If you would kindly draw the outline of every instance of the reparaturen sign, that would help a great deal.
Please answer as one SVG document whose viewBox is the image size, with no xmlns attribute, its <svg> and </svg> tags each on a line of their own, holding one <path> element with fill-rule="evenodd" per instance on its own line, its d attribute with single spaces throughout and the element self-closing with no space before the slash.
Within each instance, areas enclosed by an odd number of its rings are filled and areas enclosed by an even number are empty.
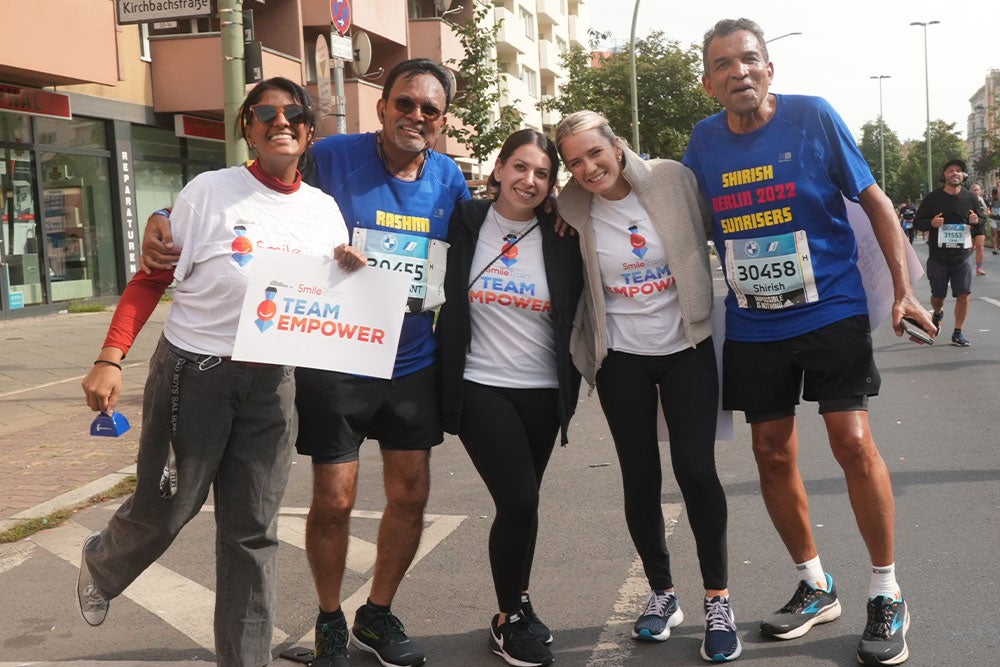
<svg viewBox="0 0 1000 667">
<path fill-rule="evenodd" d="M 166 20 L 206 17 L 211 15 L 211 5 L 210 0 L 117 0 L 118 20 L 119 25 L 143 23 Z"/>
</svg>

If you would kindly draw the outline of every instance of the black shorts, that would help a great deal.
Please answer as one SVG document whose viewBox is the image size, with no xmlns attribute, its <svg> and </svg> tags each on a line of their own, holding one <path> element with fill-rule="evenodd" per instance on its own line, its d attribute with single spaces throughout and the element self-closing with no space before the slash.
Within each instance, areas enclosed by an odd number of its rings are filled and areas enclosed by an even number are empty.
<svg viewBox="0 0 1000 667">
<path fill-rule="evenodd" d="M 867 409 L 867 397 L 879 394 L 880 377 L 874 362 L 868 316 L 862 315 L 847 318 L 799 336 L 785 340 L 766 342 L 744 342 L 725 339 L 723 353 L 723 409 L 744 411 L 748 423 L 757 423 L 794 415 L 800 396 L 805 400 L 819 402 L 819 413 Z"/>
<path fill-rule="evenodd" d="M 444 441 L 439 412 L 436 368 L 433 364 L 408 375 L 392 379 L 360 377 L 337 372 L 303 368 L 296 369 L 296 403 L 299 425 L 296 449 L 300 454 L 312 456 L 314 463 L 337 463 L 357 460 L 360 446 L 365 438 L 377 439 L 382 449 L 395 450 L 426 450 Z"/>
<path fill-rule="evenodd" d="M 942 299 L 946 298 L 949 281 L 952 289 L 952 296 L 956 297 L 971 293 L 973 270 L 973 256 L 971 252 L 965 258 L 949 263 L 928 257 L 926 264 L 928 283 L 930 284 L 932 297 Z"/>
</svg>

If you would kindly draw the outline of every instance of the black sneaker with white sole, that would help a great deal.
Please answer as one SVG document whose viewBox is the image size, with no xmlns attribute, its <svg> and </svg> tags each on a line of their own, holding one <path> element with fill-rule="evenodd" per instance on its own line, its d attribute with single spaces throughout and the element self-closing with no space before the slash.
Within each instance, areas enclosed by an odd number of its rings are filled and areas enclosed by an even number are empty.
<svg viewBox="0 0 1000 667">
<path fill-rule="evenodd" d="M 427 657 L 416 643 L 406 635 L 402 622 L 389 611 L 375 610 L 365 603 L 357 611 L 350 635 L 351 643 L 360 650 L 373 654 L 384 667 L 415 667 L 424 663 Z"/>
<path fill-rule="evenodd" d="M 546 645 L 553 643 L 554 638 L 550 630 L 540 619 L 534 610 L 528 593 L 523 593 L 521 597 L 521 613 L 526 619 L 533 634 L 540 639 Z"/>
<path fill-rule="evenodd" d="M 857 656 L 858 662 L 865 665 L 898 665 L 908 660 L 908 648 L 904 638 L 911 622 L 905 600 L 894 600 L 882 595 L 868 599 L 866 625 L 858 647 Z"/>
<path fill-rule="evenodd" d="M 815 625 L 833 621 L 841 615 L 841 607 L 831 575 L 826 574 L 828 591 L 815 588 L 805 581 L 800 581 L 798 587 L 789 602 L 761 623 L 760 627 L 762 634 L 781 640 L 793 639 L 804 635 Z"/>
<path fill-rule="evenodd" d="M 666 641 L 670 636 L 670 629 L 680 624 L 684 620 L 684 615 L 679 606 L 676 595 L 672 592 L 651 590 L 646 596 L 644 603 L 644 610 L 634 624 L 631 634 L 632 638 L 645 641 Z"/>
<path fill-rule="evenodd" d="M 491 651 L 513 667 L 540 667 L 551 664 L 555 658 L 540 638 L 533 634 L 527 620 L 520 611 L 507 616 L 506 622 L 502 625 L 498 625 L 499 614 L 495 615 L 492 620 L 488 645 Z"/>
</svg>

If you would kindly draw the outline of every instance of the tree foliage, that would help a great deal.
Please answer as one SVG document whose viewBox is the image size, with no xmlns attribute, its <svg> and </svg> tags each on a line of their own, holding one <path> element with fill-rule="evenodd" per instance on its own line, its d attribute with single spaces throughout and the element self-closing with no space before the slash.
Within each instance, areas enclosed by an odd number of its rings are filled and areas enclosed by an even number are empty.
<svg viewBox="0 0 1000 667">
<path fill-rule="evenodd" d="M 966 159 L 967 152 L 965 142 L 955 130 L 956 123 L 948 123 L 939 119 L 931 122 L 931 183 L 927 185 L 927 163 L 926 134 L 924 140 L 913 140 L 903 147 L 905 155 L 897 175 L 898 191 L 900 198 L 910 197 L 915 200 L 931 190 L 941 187 L 939 180 L 944 163 L 953 158 Z"/>
<path fill-rule="evenodd" d="M 900 180 L 900 173 L 903 162 L 903 149 L 896 133 L 876 119 L 865 123 L 862 128 L 862 137 L 860 143 L 860 151 L 868 163 L 878 183 L 893 202 L 898 203 L 903 201 L 910 195 L 902 190 Z M 880 140 L 880 132 L 884 129 L 885 181 L 883 185 L 882 168 L 882 146 Z"/>
<path fill-rule="evenodd" d="M 691 130 L 698 121 L 719 110 L 718 104 L 708 96 L 700 84 L 702 71 L 700 49 L 693 46 L 684 51 L 676 41 L 667 39 L 662 31 L 654 31 L 645 38 L 636 40 L 636 78 L 638 106 L 640 149 L 654 157 L 680 159 L 687 145 Z M 539 108 L 566 114 L 585 109 L 597 111 L 606 117 L 617 134 L 631 144 L 632 132 L 631 75 L 630 44 L 623 51 L 600 56 L 596 67 L 591 68 L 591 54 L 577 45 L 562 55 L 562 62 L 568 73 L 568 80 L 557 97 L 548 98 L 539 103 Z"/>
<path fill-rule="evenodd" d="M 448 112 L 460 120 L 462 124 L 447 124 L 443 131 L 465 146 L 480 164 L 501 147 L 507 136 L 520 127 L 524 115 L 514 106 L 500 104 L 501 94 L 500 88 L 501 76 L 493 50 L 502 23 L 492 21 L 493 6 L 476 3 L 473 18 L 465 23 L 451 24 L 451 28 L 462 44 L 464 56 L 461 60 L 450 59 L 446 64 L 456 67 L 461 76 L 455 98 Z"/>
</svg>

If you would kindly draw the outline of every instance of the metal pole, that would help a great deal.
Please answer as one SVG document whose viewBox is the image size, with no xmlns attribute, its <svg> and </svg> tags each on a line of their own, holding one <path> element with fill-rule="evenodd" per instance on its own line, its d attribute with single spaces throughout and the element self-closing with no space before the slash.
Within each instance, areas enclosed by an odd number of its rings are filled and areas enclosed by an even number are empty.
<svg viewBox="0 0 1000 667">
<path fill-rule="evenodd" d="M 344 60 L 334 56 L 331 60 L 334 89 L 334 102 L 333 106 L 334 110 L 333 114 L 336 120 L 336 134 L 347 134 L 346 123 L 346 98 L 344 84 Z"/>
<path fill-rule="evenodd" d="M 633 16 L 631 27 L 630 44 L 631 84 L 632 117 L 633 135 L 633 148 L 636 153 L 641 153 L 639 133 L 638 102 L 637 86 L 635 33 L 640 0 L 635 0 Z"/>
<path fill-rule="evenodd" d="M 883 101 L 882 88 L 882 79 L 891 78 L 891 75 L 872 75 L 870 79 L 877 79 L 879 84 L 879 129 L 880 149 L 882 190 L 885 192 L 886 188 L 884 139 Z"/>
<path fill-rule="evenodd" d="M 226 166 L 235 166 L 245 163 L 248 158 L 246 143 L 240 141 L 241 137 L 237 136 L 235 127 L 239 107 L 245 98 L 244 41 L 242 6 L 242 0 L 219 0 L 219 7 L 223 61 L 224 117 L 226 144 Z"/>
<path fill-rule="evenodd" d="M 924 44 L 925 66 L 925 91 L 926 113 L 926 136 L 927 158 L 927 191 L 929 192 L 932 188 L 933 179 L 932 162 L 931 127 L 929 105 L 929 76 L 928 53 L 927 26 L 934 25 L 941 22 L 934 20 L 927 22 L 910 22 L 911 26 L 920 26 L 923 28 Z"/>
</svg>

